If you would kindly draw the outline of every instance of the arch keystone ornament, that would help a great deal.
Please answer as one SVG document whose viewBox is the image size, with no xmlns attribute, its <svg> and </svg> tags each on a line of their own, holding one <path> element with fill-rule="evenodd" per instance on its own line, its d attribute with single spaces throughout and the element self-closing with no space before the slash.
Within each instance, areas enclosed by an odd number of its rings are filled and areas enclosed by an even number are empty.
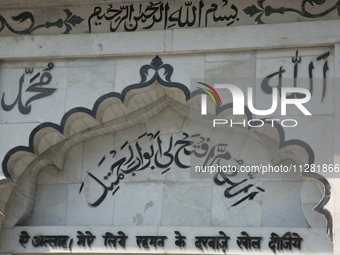
<svg viewBox="0 0 340 255">
<path fill-rule="evenodd" d="M 29 137 L 29 146 L 18 146 L 8 152 L 2 162 L 2 169 L 6 179 L 0 180 L 0 199 L 6 197 L 2 204 L 0 215 L 3 231 L 17 235 L 21 245 L 17 248 L 13 248 L 15 253 L 25 253 L 26 247 L 36 246 L 43 252 L 48 252 L 57 247 L 66 252 L 82 252 L 87 248 L 106 253 L 98 247 L 99 239 L 103 237 L 105 247 L 123 248 L 128 241 L 137 245 L 139 249 L 163 248 L 172 239 L 177 248 L 184 249 L 193 240 L 190 247 L 204 251 L 209 248 L 227 251 L 229 242 L 246 238 L 255 238 L 259 245 L 251 246 L 255 249 L 266 246 L 264 242 L 273 242 L 277 239 L 294 238 L 294 249 L 300 249 L 300 243 L 307 238 L 292 231 L 269 233 L 272 226 L 266 226 L 267 237 L 254 236 L 253 229 L 261 228 L 256 217 L 262 218 L 262 201 L 264 196 L 271 197 L 270 185 L 263 187 L 264 180 L 254 173 L 239 176 L 223 172 L 215 172 L 202 182 L 195 181 L 193 165 L 211 166 L 217 162 L 221 166 L 229 164 L 231 169 L 260 163 L 278 166 L 285 164 L 301 165 L 314 163 L 314 152 L 308 144 L 298 139 L 286 140 L 284 130 L 279 123 L 265 121 L 261 129 L 250 127 L 221 127 L 212 129 L 210 120 L 216 117 L 225 119 L 232 118 L 233 104 L 213 104 L 214 112 L 208 111 L 207 118 L 199 118 L 191 112 L 199 112 L 201 96 L 206 91 L 198 89 L 192 92 L 185 85 L 171 80 L 174 69 L 170 64 L 164 64 L 161 58 L 157 56 L 150 63 L 140 68 L 140 82 L 126 87 L 121 93 L 111 92 L 98 98 L 91 109 L 77 107 L 67 112 L 62 118 L 60 124 L 45 122 L 33 129 Z M 115 223 L 101 224 L 75 224 L 77 219 L 70 217 L 52 228 L 33 220 L 40 215 L 43 204 L 36 200 L 37 195 L 42 196 L 43 192 L 38 188 L 37 179 L 40 171 L 48 169 L 64 172 L 67 160 L 77 146 L 88 149 L 88 154 L 83 153 L 79 161 L 88 160 L 89 164 L 84 164 L 79 174 L 81 178 L 64 184 L 65 199 L 68 203 L 67 212 L 73 215 L 72 206 L 87 210 L 91 215 L 95 211 L 98 219 L 109 215 Z M 331 188 L 326 178 L 319 174 L 302 172 L 301 176 L 296 174 L 292 187 L 301 193 L 300 181 L 316 182 L 322 185 L 325 194 L 312 210 L 326 218 L 327 237 L 332 241 L 332 216 L 325 207 L 330 198 Z M 125 209 L 132 197 L 144 195 L 150 200 L 135 200 L 136 208 L 140 204 L 142 209 L 133 216 L 130 223 L 121 224 L 135 207 Z M 300 230 L 309 226 L 300 204 L 295 213 L 304 219 L 301 226 L 282 226 Z M 122 231 L 123 227 L 134 225 L 146 230 L 145 234 Z M 199 230 L 205 224 L 199 215 L 211 217 L 207 236 Z M 221 219 L 212 217 L 214 205 L 222 214 Z M 252 120 L 252 114 L 245 105 L 244 119 Z M 147 222 L 147 211 L 152 211 L 153 224 Z M 229 227 L 240 233 L 238 237 L 227 231 Z M 52 236 L 58 239 L 58 245 L 50 245 Z M 269 243 L 269 248 L 275 252 L 281 248 Z M 69 232 L 72 226 L 78 226 L 76 234 Z M 214 246 L 205 239 L 212 239 L 219 243 Z M 244 217 L 261 212 L 252 219 Z M 182 207 L 171 210 L 178 202 Z M 55 234 L 65 230 L 65 235 Z M 189 238 L 189 233 L 198 233 Z M 52 232 L 45 236 L 43 231 Z M 40 226 L 40 233 L 34 233 Z"/>
</svg>

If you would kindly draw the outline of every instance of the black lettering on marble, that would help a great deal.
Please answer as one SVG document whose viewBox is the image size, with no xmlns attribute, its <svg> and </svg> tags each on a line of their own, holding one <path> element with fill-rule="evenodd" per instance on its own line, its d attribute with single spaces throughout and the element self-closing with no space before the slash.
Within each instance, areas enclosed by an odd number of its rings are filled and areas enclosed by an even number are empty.
<svg viewBox="0 0 340 255">
<path fill-rule="evenodd" d="M 154 246 L 154 248 L 160 247 L 164 247 L 164 242 L 167 237 L 165 236 L 136 236 L 136 242 L 139 248 L 144 247 L 142 248 L 148 249 L 150 248 L 149 245 Z"/>
<path fill-rule="evenodd" d="M 81 231 L 77 231 L 78 235 L 77 236 L 78 240 L 77 243 L 79 246 L 86 247 L 86 243 L 90 249 L 91 247 L 91 245 L 96 237 L 97 236 L 91 235 L 93 234 L 89 231 L 85 231 L 85 233 L 84 235 Z"/>
<path fill-rule="evenodd" d="M 174 231 L 175 235 L 176 233 L 175 240 L 176 238 L 175 245 L 181 248 L 186 246 L 186 242 L 185 241 L 186 237 L 181 235 L 179 231 Z"/>
<path fill-rule="evenodd" d="M 41 87 L 50 84 L 52 79 L 52 75 L 48 72 L 43 72 L 41 76 L 39 72 L 30 79 L 30 86 L 24 92 L 36 92 L 38 93 L 27 100 L 25 104 L 23 104 L 22 99 L 22 91 L 24 80 L 25 75 L 30 75 L 34 72 L 34 68 L 26 68 L 24 73 L 19 80 L 19 87 L 18 94 L 15 100 L 12 104 L 6 104 L 5 99 L 5 93 L 3 93 L 1 102 L 1 106 L 3 110 L 8 111 L 12 110 L 18 103 L 18 108 L 20 113 L 25 115 L 31 113 L 31 107 L 30 103 L 36 100 L 52 95 L 57 89 L 51 88 Z M 49 63 L 48 68 L 43 70 L 52 70 L 54 65 L 53 63 Z M 40 75 L 40 80 L 32 85 L 31 83 L 35 81 Z"/>
<path fill-rule="evenodd" d="M 71 250 L 73 241 L 73 239 L 72 238 L 68 244 L 68 239 L 71 237 L 64 235 L 37 235 L 39 236 L 34 236 L 32 239 L 32 245 L 37 248 L 38 247 L 45 247 L 49 246 L 53 248 L 67 248 Z"/>
<path fill-rule="evenodd" d="M 183 28 L 184 27 L 192 27 L 196 26 L 201 27 L 201 24 L 208 25 L 208 16 L 212 16 L 212 20 L 215 22 L 225 22 L 226 26 L 228 26 L 239 20 L 238 15 L 238 9 L 234 4 L 230 5 L 230 9 L 233 13 L 229 15 L 222 15 L 216 14 L 226 10 L 227 1 L 221 6 L 213 2 L 210 7 L 208 5 L 204 9 L 205 4 L 201 0 L 198 2 L 187 1 L 178 7 L 171 2 L 154 2 L 134 4 L 127 4 L 114 7 L 111 4 L 104 12 L 100 6 L 95 6 L 93 13 L 89 16 L 88 21 L 89 33 L 93 32 L 92 26 L 102 26 L 104 20 L 109 22 L 111 32 L 116 32 L 121 27 L 123 27 L 124 31 L 135 31 L 139 26 L 143 29 L 151 29 L 156 23 L 161 23 L 164 30 L 175 27 Z M 201 21 L 204 16 L 204 22 Z"/>
<path fill-rule="evenodd" d="M 287 249 L 292 250 L 292 246 L 300 250 L 301 248 L 301 241 L 303 240 L 297 233 L 293 233 L 289 232 L 285 233 L 282 237 L 278 236 L 276 233 L 272 232 L 270 237 L 271 241 L 269 241 L 268 245 L 270 249 L 272 249 L 273 252 L 276 253 L 276 251 L 281 251 L 285 249 Z"/>
<path fill-rule="evenodd" d="M 242 236 L 237 237 L 238 240 L 237 241 L 238 246 L 242 249 L 244 248 L 248 250 L 251 250 L 252 248 L 256 249 L 260 249 L 260 244 L 262 237 L 253 237 L 249 236 L 247 232 L 243 231 L 241 233 Z"/>
<path fill-rule="evenodd" d="M 281 93 L 283 73 L 285 73 L 286 69 L 285 71 L 282 66 L 281 66 L 277 72 L 274 72 L 265 77 L 261 84 L 261 88 L 264 93 L 268 94 L 272 94 L 272 87 L 277 88 L 281 98 Z M 317 57 L 317 61 L 326 60 L 323 67 L 323 85 L 321 101 L 322 103 L 326 94 L 327 84 L 327 71 L 329 70 L 327 58 L 328 58 L 331 52 L 327 52 Z M 295 88 L 297 87 L 298 69 L 298 64 L 301 64 L 302 57 L 298 55 L 298 50 L 296 50 L 295 56 L 292 57 L 292 62 L 294 65 L 294 69 L 293 80 L 294 78 L 293 87 Z M 312 60 L 308 66 L 309 86 L 309 90 L 312 97 L 313 93 L 313 75 L 314 65 Z M 286 96 L 288 100 L 289 99 L 296 99 L 294 98 L 300 99 L 305 97 L 305 94 L 297 93 L 293 93 Z M 278 85 L 274 86 L 269 85 L 270 80 L 277 75 L 278 77 Z"/>
<path fill-rule="evenodd" d="M 30 238 L 30 237 L 26 231 L 22 231 L 20 236 L 19 243 L 25 248 L 26 248 L 25 244 L 27 244 Z"/>
<path fill-rule="evenodd" d="M 124 232 L 120 231 L 118 231 L 118 235 L 116 235 L 116 236 L 109 232 L 106 232 L 105 236 L 103 236 L 104 240 L 104 245 L 106 246 L 115 247 L 116 249 L 117 242 L 118 240 L 118 244 L 124 248 L 125 248 L 126 243 L 126 239 L 129 237 L 125 235 Z"/>
<path fill-rule="evenodd" d="M 195 236 L 196 240 L 195 242 L 195 246 L 199 249 L 203 251 L 203 247 L 205 247 L 207 250 L 209 247 L 211 248 L 215 250 L 215 251 L 221 249 L 225 253 L 228 249 L 228 239 L 230 239 L 230 237 L 225 235 L 226 234 L 222 231 L 219 231 L 219 234 L 223 236 Z"/>
</svg>

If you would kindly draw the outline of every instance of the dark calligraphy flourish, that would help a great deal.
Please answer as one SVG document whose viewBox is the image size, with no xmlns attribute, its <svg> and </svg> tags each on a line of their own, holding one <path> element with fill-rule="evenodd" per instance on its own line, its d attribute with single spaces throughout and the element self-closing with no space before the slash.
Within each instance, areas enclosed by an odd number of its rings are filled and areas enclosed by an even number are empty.
<svg viewBox="0 0 340 255">
<path fill-rule="evenodd" d="M 283 7 L 278 8 L 274 8 L 270 6 L 264 6 L 264 2 L 267 0 L 257 0 L 257 6 L 254 4 L 243 9 L 244 13 L 252 17 L 256 15 L 255 22 L 258 24 L 266 24 L 262 19 L 263 14 L 268 17 L 274 14 L 279 14 L 283 15 L 285 13 L 294 13 L 306 18 L 317 18 L 325 16 L 330 13 L 336 10 L 340 17 L 340 1 L 337 1 L 333 6 L 326 10 L 318 13 L 313 13 L 307 10 L 311 8 L 306 8 L 307 4 L 314 7 L 314 4 L 319 6 L 324 4 L 327 0 L 302 0 L 301 5 L 301 9 L 299 10 L 293 8 Z"/>
<path fill-rule="evenodd" d="M 224 195 L 225 197 L 230 198 L 237 196 L 239 194 L 244 193 L 248 193 L 249 190 L 254 186 L 253 184 L 249 184 L 242 188 L 241 187 L 240 189 L 241 184 L 246 184 L 247 180 L 246 178 L 239 182 L 233 182 L 225 173 L 221 172 L 220 172 L 215 175 L 214 179 L 214 183 L 219 186 L 226 184 L 231 185 L 225 190 Z M 264 192 L 265 190 L 259 187 L 256 187 L 257 190 L 252 192 L 236 202 L 231 206 L 236 206 L 248 199 L 252 201 L 259 192 Z M 238 187 L 239 189 L 233 193 L 232 190 L 237 188 Z M 222 180 L 219 178 L 222 177 Z"/>
<path fill-rule="evenodd" d="M 43 28 L 47 29 L 51 27 L 56 27 L 61 28 L 65 25 L 66 30 L 62 33 L 67 34 L 68 34 L 71 29 L 72 31 L 72 25 L 73 27 L 81 23 L 84 19 L 79 16 L 75 15 L 72 15 L 72 12 L 68 9 L 66 9 L 62 11 L 66 14 L 66 18 L 64 20 L 62 19 L 61 18 L 54 22 L 47 22 L 44 24 L 35 25 L 35 19 L 32 13 L 30 12 L 23 12 L 16 16 L 12 16 L 13 21 L 15 21 L 21 23 L 25 22 L 30 24 L 29 27 L 23 30 L 17 30 L 13 28 L 10 24 L 4 17 L 0 15 L 0 33 L 2 32 L 5 27 L 10 31 L 15 34 L 19 34 L 23 35 L 32 34 L 35 30 Z"/>
</svg>

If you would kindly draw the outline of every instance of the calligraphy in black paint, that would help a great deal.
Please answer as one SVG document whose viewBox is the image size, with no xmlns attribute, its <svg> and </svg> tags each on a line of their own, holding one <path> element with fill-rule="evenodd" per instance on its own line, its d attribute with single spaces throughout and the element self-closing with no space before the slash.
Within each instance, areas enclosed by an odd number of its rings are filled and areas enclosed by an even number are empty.
<svg viewBox="0 0 340 255">
<path fill-rule="evenodd" d="M 225 25 L 228 26 L 239 20 L 238 15 L 238 9 L 234 4 L 228 5 L 228 1 L 222 1 L 225 3 L 221 6 L 213 2 L 210 6 L 204 4 L 202 0 L 198 2 L 189 1 L 184 3 L 179 7 L 171 2 L 154 2 L 135 4 L 120 5 L 119 7 L 115 8 L 110 4 L 107 9 L 103 11 L 101 7 L 97 6 L 95 7 L 93 12 L 89 17 L 88 21 L 89 33 L 93 31 L 93 26 L 99 26 L 103 25 L 103 21 L 108 21 L 110 24 L 110 32 L 116 32 L 122 25 L 124 31 L 136 31 L 138 27 L 145 29 L 150 29 L 157 24 L 161 24 L 164 30 L 171 28 L 176 26 L 180 28 L 187 27 L 195 27 L 208 26 L 208 21 L 210 18 L 215 22 L 225 22 Z M 221 11 L 225 13 L 222 15 L 217 14 Z M 232 12 L 229 14 L 225 14 L 228 12 Z"/>
<path fill-rule="evenodd" d="M 340 1 L 334 1 L 334 5 L 327 9 L 317 13 L 313 13 L 309 10 L 313 9 L 314 5 L 320 6 L 326 3 L 326 0 L 301 0 L 301 11 L 293 8 L 285 7 L 274 8 L 270 6 L 264 6 L 264 2 L 267 0 L 258 0 L 257 3 L 258 6 L 254 5 L 254 4 L 243 9 L 244 13 L 252 17 L 256 14 L 255 22 L 258 24 L 266 24 L 262 19 L 264 14 L 267 18 L 268 17 L 274 14 L 279 14 L 283 15 L 285 13 L 294 13 L 303 17 L 308 18 L 317 18 L 325 16 L 332 12 L 336 10 L 340 16 Z M 307 3 L 310 6 L 306 7 Z"/>
<path fill-rule="evenodd" d="M 287 70 L 285 70 L 282 65 L 277 72 L 272 73 L 265 77 L 261 84 L 262 91 L 267 94 L 272 94 L 272 88 L 274 87 L 278 88 L 279 94 L 281 98 L 281 93 L 283 73 Z M 325 60 L 324 64 L 322 70 L 323 68 L 323 80 L 322 91 L 321 102 L 323 102 L 326 94 L 327 88 L 327 73 L 329 69 L 328 64 L 328 60 L 326 60 L 329 57 L 330 53 L 329 51 L 317 57 L 317 61 Z M 296 50 L 295 56 L 292 57 L 292 62 L 294 65 L 294 77 L 293 87 L 297 87 L 298 69 L 298 65 L 302 62 L 302 58 L 299 54 L 298 50 Z M 313 75 L 314 65 L 312 60 L 308 65 L 309 87 L 309 91 L 313 97 Z M 305 97 L 305 94 L 295 93 L 286 96 L 286 98 L 291 99 L 297 98 L 299 99 Z M 270 86 L 269 83 L 271 79 L 276 76 L 278 76 L 278 86 Z"/>
<path fill-rule="evenodd" d="M 239 164 L 243 164 L 243 160 L 238 160 L 231 156 L 227 149 L 227 144 L 220 143 L 216 145 L 211 142 L 209 138 L 205 138 L 199 134 L 189 135 L 183 132 L 177 140 L 173 135 L 167 135 L 168 139 L 161 138 L 160 131 L 156 133 L 145 133 L 132 142 L 126 141 L 120 148 L 109 151 L 109 156 L 104 155 L 96 166 L 100 167 L 111 158 L 114 158 L 114 162 L 110 165 L 110 170 L 104 177 L 99 177 L 87 170 L 87 175 L 81 184 L 79 191 L 81 193 L 85 184 L 92 180 L 96 184 L 102 188 L 102 192 L 98 198 L 93 202 L 88 202 L 89 207 L 97 207 L 102 203 L 110 192 L 113 196 L 120 188 L 119 183 L 128 175 L 135 177 L 141 171 L 149 170 L 163 174 L 169 171 L 172 164 L 174 164 L 180 168 L 185 169 L 191 166 L 184 161 L 191 155 L 196 161 L 202 160 L 202 166 L 221 165 L 225 165 L 228 161 L 232 160 Z M 238 189 L 239 185 L 249 180 L 245 178 L 242 182 L 234 183 L 228 178 L 237 175 L 237 170 L 227 176 L 222 175 L 223 180 L 220 180 L 216 175 L 214 180 L 215 184 L 220 185 L 227 183 L 232 186 L 226 189 L 225 197 L 230 198 L 242 193 L 247 193 L 249 188 L 255 185 L 250 184 L 245 188 L 231 194 L 231 189 Z M 252 193 L 236 202 L 233 206 L 240 204 L 247 199 L 252 200 L 258 192 L 252 192 Z M 256 188 L 263 192 L 262 188 Z M 255 178 L 250 175 L 250 179 Z"/>
<path fill-rule="evenodd" d="M 72 25 L 73 27 L 81 23 L 84 19 L 76 15 L 72 15 L 73 13 L 68 9 L 66 9 L 62 11 L 66 14 L 66 18 L 64 20 L 62 19 L 61 18 L 54 22 L 46 22 L 45 24 L 35 25 L 35 20 L 34 15 L 30 12 L 27 11 L 23 12 L 16 16 L 12 16 L 13 21 L 15 21 L 21 23 L 25 22 L 26 23 L 30 23 L 29 27 L 23 30 L 17 30 L 13 28 L 10 24 L 4 17 L 0 15 L 0 33 L 2 32 L 5 27 L 10 31 L 15 34 L 19 34 L 23 35 L 32 34 L 35 30 L 43 28 L 47 29 L 51 27 L 55 27 L 62 28 L 64 25 L 66 28 L 63 34 L 68 34 L 71 29 L 72 31 Z"/>
<path fill-rule="evenodd" d="M 47 71 L 51 71 L 55 65 L 52 63 L 48 63 L 48 67 L 44 69 L 42 74 L 39 72 L 34 75 L 29 81 L 31 85 L 24 92 L 35 92 L 39 93 L 34 95 L 27 100 L 25 104 L 23 104 L 22 99 L 22 94 L 23 86 L 25 79 L 25 75 L 30 75 L 34 72 L 34 68 L 26 68 L 24 74 L 20 77 L 19 81 L 19 85 L 18 94 L 14 102 L 8 105 L 5 101 L 5 93 L 3 93 L 1 101 L 1 106 L 3 110 L 8 111 L 12 110 L 18 103 L 18 108 L 21 114 L 29 114 L 31 110 L 31 102 L 52 95 L 57 89 L 51 88 L 41 87 L 50 84 L 52 79 L 52 75 Z M 38 77 L 39 82 L 32 83 L 37 80 Z"/>
<path fill-rule="evenodd" d="M 183 138 L 176 141 L 175 142 L 172 134 L 170 137 L 169 141 L 166 146 L 163 140 L 159 137 L 159 130 L 156 134 L 146 133 L 138 137 L 138 139 L 132 143 L 125 142 L 119 149 L 110 151 L 110 156 L 117 159 L 111 166 L 109 171 L 101 180 L 90 172 L 86 172 L 89 174 L 85 179 L 89 177 L 99 184 L 103 189 L 102 195 L 93 203 L 88 202 L 89 206 L 96 207 L 102 203 L 110 190 L 113 196 L 118 190 L 120 181 L 124 179 L 127 174 L 134 176 L 140 171 L 148 169 L 155 170 L 156 168 L 162 170 L 161 174 L 163 174 L 170 170 L 170 165 L 174 162 L 179 168 L 188 168 L 189 166 L 182 162 L 180 154 L 183 152 L 187 156 L 191 154 L 187 147 L 189 147 L 191 141 L 185 140 L 190 136 L 183 132 Z M 105 155 L 98 164 L 99 168 L 106 159 Z M 111 178 L 115 178 L 106 186 L 103 182 L 107 181 Z M 81 193 L 85 182 L 83 181 L 80 188 L 79 193 Z M 141 144 L 148 144 L 148 146 L 141 146 Z"/>
<path fill-rule="evenodd" d="M 247 195 L 230 206 L 236 206 L 240 204 L 246 200 L 253 200 L 258 193 L 260 192 L 264 192 L 265 190 L 260 187 L 255 187 L 257 191 L 253 191 L 249 195 L 248 192 L 251 188 L 253 188 L 254 184 L 250 184 L 246 185 L 246 182 L 249 180 L 246 178 L 239 182 L 233 182 L 226 174 L 222 172 L 218 172 L 214 177 L 214 183 L 219 186 L 226 184 L 230 186 L 225 190 L 224 195 L 227 198 L 232 198 L 242 193 L 243 193 L 247 194 Z M 236 188 L 237 190 L 233 192 Z"/>
</svg>

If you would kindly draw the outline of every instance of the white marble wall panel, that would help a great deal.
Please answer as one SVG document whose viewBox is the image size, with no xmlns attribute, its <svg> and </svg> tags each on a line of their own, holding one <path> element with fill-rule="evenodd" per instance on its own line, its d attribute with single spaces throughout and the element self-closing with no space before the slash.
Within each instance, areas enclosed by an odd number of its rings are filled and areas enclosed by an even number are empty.
<svg viewBox="0 0 340 255">
<path fill-rule="evenodd" d="M 256 55 L 256 52 L 253 50 L 249 50 L 251 51 L 247 51 L 231 52 L 233 51 L 228 52 L 224 52 L 222 51 L 210 53 L 206 53 L 206 62 L 216 62 L 235 61 L 244 60 L 255 59 Z"/>
<path fill-rule="evenodd" d="M 171 134 L 179 132 L 181 133 L 184 122 L 184 117 L 175 111 L 172 107 L 168 106 L 168 107 L 159 113 L 159 114 L 145 122 L 146 126 L 147 132 L 155 134 L 160 130 L 160 134 Z"/>
<path fill-rule="evenodd" d="M 115 195 L 114 214 L 114 225 L 125 225 L 136 226 L 140 225 L 147 226 L 156 226 L 160 225 L 161 221 L 162 200 L 163 186 L 161 183 L 123 183 L 125 184 L 120 184 L 120 188 Z M 111 199 L 110 197 L 107 199 Z"/>
<path fill-rule="evenodd" d="M 114 135 L 103 135 L 105 136 L 100 136 L 89 140 L 84 143 L 84 147 L 82 175 L 83 179 L 87 176 L 87 172 L 94 172 L 97 174 L 102 173 L 100 174 L 105 175 L 109 170 L 110 163 L 109 160 L 104 160 L 100 166 L 99 163 L 104 156 L 109 159 L 113 157 L 110 156 L 110 152 L 114 147 Z"/>
<path fill-rule="evenodd" d="M 113 92 L 114 83 L 115 75 L 115 65 L 105 66 L 97 66 L 95 61 L 89 61 L 93 66 L 72 67 L 74 66 L 68 68 L 67 91 L 66 101 L 65 105 L 66 111 L 76 107 L 85 107 L 91 110 L 96 100 L 101 96 L 108 93 Z"/>
<path fill-rule="evenodd" d="M 61 171 L 58 172 L 58 183 L 80 183 L 82 179 L 82 173 L 83 163 L 82 165 L 83 157 L 83 148 L 84 144 L 80 143 L 72 147 L 68 152 L 64 162 L 64 165 Z"/>
<path fill-rule="evenodd" d="M 67 199 L 68 201 L 66 213 L 66 225 L 101 225 L 99 226 L 108 225 L 112 225 L 113 221 L 114 210 L 114 205 L 115 197 L 111 196 L 109 193 L 107 197 L 98 207 L 90 207 L 88 203 L 93 201 L 99 197 L 96 197 L 91 201 L 91 198 L 86 190 L 79 194 L 80 187 L 81 187 L 80 183 L 76 184 L 69 184 L 68 187 L 69 191 Z"/>
<path fill-rule="evenodd" d="M 6 206 L 6 209 L 2 211 L 8 215 L 6 218 L 2 223 L 2 227 L 5 228 L 9 228 L 13 227 L 21 216 L 25 209 L 27 205 L 27 197 L 18 190 L 17 189 L 13 189 L 13 191 L 10 196 Z"/>
<path fill-rule="evenodd" d="M 262 217 L 262 226 L 265 227 L 275 226 L 278 227 L 308 227 L 308 225 L 302 210 L 300 196 L 297 195 L 301 193 L 301 183 L 297 182 L 263 182 L 263 189 L 267 190 L 263 194 L 262 208 L 263 212 Z"/>
<path fill-rule="evenodd" d="M 211 224 L 211 207 L 212 187 L 212 183 L 171 183 L 163 185 L 162 214 L 161 225 L 169 226 L 170 225 L 206 226 Z"/>
<path fill-rule="evenodd" d="M 30 133 L 38 124 L 39 123 L 20 123 L 16 124 L 0 124 L 0 139 L 2 146 L 0 146 L 0 157 L 2 161 L 8 151 L 15 147 L 20 145 L 24 145 L 27 146 Z M 0 171 L 0 180 L 3 176 L 3 173 L 4 172 Z M 15 131 L 15 135 L 10 136 L 7 134 L 13 134 L 13 131 Z"/>
<path fill-rule="evenodd" d="M 100 57 L 88 57 L 72 58 L 68 58 L 66 61 L 66 65 L 69 67 L 97 67 L 104 66 L 102 67 L 109 66 L 115 66 L 116 62 L 116 58 L 108 56 L 104 57 L 104 56 Z"/>
<path fill-rule="evenodd" d="M 317 183 L 311 182 L 304 182 L 302 183 L 301 196 L 301 202 L 304 203 L 318 203 L 321 199 L 323 195 L 320 190 Z"/>
<path fill-rule="evenodd" d="M 190 168 L 183 169 L 175 165 L 172 165 L 169 171 L 167 171 L 164 175 L 166 176 L 166 180 L 170 182 L 187 182 L 185 183 L 192 182 L 203 182 L 202 179 L 197 180 L 197 179 L 192 178 L 190 175 Z M 207 182 L 211 182 L 211 180 L 207 178 Z"/>
<path fill-rule="evenodd" d="M 50 185 L 42 184 L 37 186 L 36 195 L 34 207 L 31 215 L 25 224 L 33 226 L 56 226 L 65 225 L 68 193 L 69 192 L 68 185 L 62 184 L 58 184 Z"/>
<path fill-rule="evenodd" d="M 58 182 L 58 171 L 59 171 L 55 166 L 51 165 L 49 166 L 48 166 L 39 172 L 39 174 L 37 180 L 37 184 L 57 184 Z"/>
<path fill-rule="evenodd" d="M 308 144 L 312 149 L 314 153 L 315 157 L 315 164 L 317 165 L 328 164 L 333 162 L 333 153 L 334 149 L 332 145 L 334 141 L 333 127 L 334 123 L 334 117 L 331 115 L 325 115 L 321 116 L 287 116 L 286 119 L 294 119 L 298 122 L 298 126 L 293 128 L 284 128 L 286 138 L 286 141 L 293 139 L 298 139 Z"/>
<path fill-rule="evenodd" d="M 115 132 L 114 143 L 114 148 L 117 150 L 127 142 L 132 142 L 137 140 L 139 136 L 140 136 L 147 132 L 145 123 L 141 123 L 130 128 L 124 129 L 125 130 Z"/>
</svg>

